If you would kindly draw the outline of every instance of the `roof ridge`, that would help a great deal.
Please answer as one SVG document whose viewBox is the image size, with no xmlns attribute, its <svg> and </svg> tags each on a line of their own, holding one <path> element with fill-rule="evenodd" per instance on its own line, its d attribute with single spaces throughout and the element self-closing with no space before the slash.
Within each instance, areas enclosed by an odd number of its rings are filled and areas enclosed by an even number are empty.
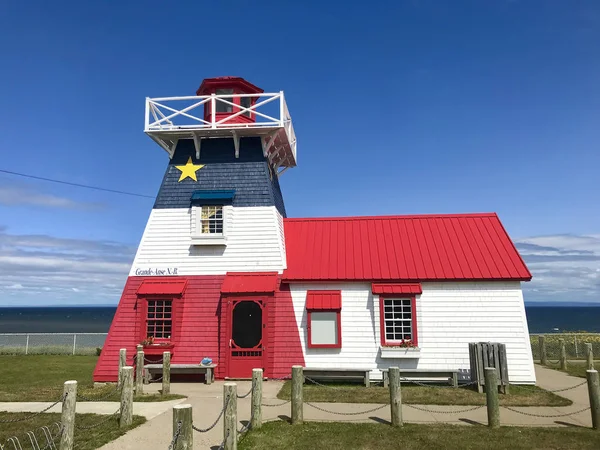
<svg viewBox="0 0 600 450">
<path fill-rule="evenodd" d="M 368 220 L 411 219 L 422 219 L 445 218 L 467 218 L 490 217 L 498 217 L 497 213 L 493 212 L 488 212 L 486 213 L 467 213 L 445 214 L 423 214 L 401 215 L 364 216 L 343 216 L 321 217 L 289 218 L 284 218 L 284 221 L 289 222 L 316 221 L 335 221 Z"/>
</svg>

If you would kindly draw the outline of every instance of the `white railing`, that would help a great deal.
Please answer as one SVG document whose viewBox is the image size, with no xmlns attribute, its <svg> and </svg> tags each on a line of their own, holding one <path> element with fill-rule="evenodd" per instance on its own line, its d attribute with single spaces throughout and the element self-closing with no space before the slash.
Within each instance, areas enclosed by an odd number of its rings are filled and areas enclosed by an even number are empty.
<svg viewBox="0 0 600 450">
<path fill-rule="evenodd" d="M 92 355 L 97 354 L 97 349 L 103 347 L 107 333 L 6 333 L 0 335 L 0 354 L 61 354 L 84 355 Z"/>
</svg>

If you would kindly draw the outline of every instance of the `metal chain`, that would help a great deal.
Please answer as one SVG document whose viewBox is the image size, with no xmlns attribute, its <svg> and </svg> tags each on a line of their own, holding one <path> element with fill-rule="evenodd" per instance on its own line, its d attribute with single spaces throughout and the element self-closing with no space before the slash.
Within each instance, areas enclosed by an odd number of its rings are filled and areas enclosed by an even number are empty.
<svg viewBox="0 0 600 450">
<path fill-rule="evenodd" d="M 0 420 L 0 423 L 13 423 L 26 421 L 31 419 L 41 414 L 46 412 L 59 403 L 63 402 L 66 398 L 67 394 L 64 394 L 61 398 L 52 404 L 41 411 L 33 413 L 30 415 L 23 418 L 19 418 L 4 420 Z"/>
<path fill-rule="evenodd" d="M 433 410 L 426 408 L 421 407 L 410 404 L 406 404 L 406 406 L 422 411 L 439 414 L 458 414 L 472 411 L 486 407 L 486 405 L 482 405 L 468 408 L 460 410 L 443 411 L 439 410 Z"/>
<path fill-rule="evenodd" d="M 228 397 L 222 409 L 213 424 L 209 426 L 210 427 L 204 429 L 195 427 L 192 423 L 192 428 L 193 430 L 198 432 L 203 433 L 207 432 L 213 429 L 217 424 L 223 415 L 227 407 L 230 400 L 230 397 Z"/>
<path fill-rule="evenodd" d="M 506 406 L 502 406 L 505 408 L 513 412 L 515 412 L 524 415 L 533 417 L 546 418 L 554 418 L 570 416 L 578 414 L 586 411 L 590 409 L 590 407 L 589 406 L 580 410 L 574 412 L 552 415 L 546 415 L 531 413 L 526 412 L 517 410 L 513 408 Z"/>
<path fill-rule="evenodd" d="M 252 386 L 249 391 L 246 394 L 242 395 L 237 395 L 237 397 L 238 399 L 242 399 L 247 397 L 252 393 L 253 389 Z"/>
<path fill-rule="evenodd" d="M 281 381 L 288 380 L 292 378 L 292 375 L 290 374 L 287 375 L 282 377 L 274 378 L 268 378 L 268 381 Z"/>
<path fill-rule="evenodd" d="M 162 375 L 160 378 L 154 379 L 149 380 L 150 385 L 152 383 L 157 383 L 162 381 L 164 377 Z"/>
<path fill-rule="evenodd" d="M 181 420 L 177 422 L 177 427 L 176 431 L 173 436 L 172 440 L 168 448 L 168 450 L 173 450 L 175 446 L 176 445 L 181 432 L 182 424 Z"/>
<path fill-rule="evenodd" d="M 220 445 L 219 444 L 218 450 L 223 450 L 226 442 L 229 436 L 229 430 L 228 430 L 226 435 L 224 439 Z"/>
<path fill-rule="evenodd" d="M 84 396 L 83 394 L 77 393 L 77 396 L 86 401 L 101 401 L 106 399 L 110 397 L 116 393 L 120 390 L 120 388 L 117 384 L 116 387 L 112 390 L 106 394 L 100 397 L 94 398 Z"/>
<path fill-rule="evenodd" d="M 380 406 L 368 410 L 357 412 L 339 412 L 328 410 L 324 408 L 320 407 L 308 402 L 303 402 L 306 404 L 318 410 L 329 413 L 334 414 L 345 416 L 351 416 L 365 414 L 373 412 L 384 408 L 389 406 L 389 404 L 380 405 Z"/>
<path fill-rule="evenodd" d="M 244 426 L 238 431 L 239 435 L 241 435 L 250 429 L 252 421 L 253 421 L 254 409 L 251 409 L 251 415 L 249 420 L 245 426 Z"/>
<path fill-rule="evenodd" d="M 287 400 L 283 402 L 278 404 L 268 404 L 262 403 L 261 402 L 262 406 L 269 407 L 277 407 L 282 406 L 288 403 L 290 403 L 291 400 Z"/>
<path fill-rule="evenodd" d="M 323 387 L 330 389 L 337 390 L 346 388 L 343 386 L 333 386 L 324 384 L 317 381 L 309 377 L 304 376 L 306 377 L 304 378 L 311 383 L 318 386 Z"/>
<path fill-rule="evenodd" d="M 400 377 L 400 380 L 409 383 L 417 385 L 417 386 L 434 388 L 451 389 L 455 389 L 455 387 L 453 386 L 444 386 L 424 383 L 402 377 Z M 475 381 L 471 381 L 471 382 L 460 384 L 456 387 L 461 388 L 472 386 L 477 384 L 479 382 Z"/>
<path fill-rule="evenodd" d="M 116 412 L 110 415 L 106 418 L 97 423 L 88 426 L 84 426 L 78 425 L 75 422 L 75 427 L 76 429 L 85 430 L 96 428 L 108 422 L 120 413 L 120 407 Z"/>
<path fill-rule="evenodd" d="M 582 382 L 581 383 L 571 387 L 554 390 L 548 390 L 548 392 L 553 392 L 553 393 L 557 392 L 561 392 L 569 390 L 574 389 L 581 386 L 585 384 L 587 384 L 587 379 Z"/>
</svg>

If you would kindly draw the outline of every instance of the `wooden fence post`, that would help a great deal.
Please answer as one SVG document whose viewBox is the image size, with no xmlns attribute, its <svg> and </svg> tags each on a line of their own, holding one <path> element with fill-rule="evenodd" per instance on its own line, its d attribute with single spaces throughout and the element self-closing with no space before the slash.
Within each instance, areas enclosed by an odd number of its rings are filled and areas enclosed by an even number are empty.
<svg viewBox="0 0 600 450">
<path fill-rule="evenodd" d="M 171 355 L 169 351 L 165 351 L 167 352 L 163 352 L 163 361 L 162 384 L 162 395 L 166 395 L 170 394 L 170 357 Z"/>
<path fill-rule="evenodd" d="M 123 348 L 119 350 L 119 366 L 118 381 L 118 385 L 117 383 L 118 388 L 121 388 L 123 383 L 122 382 L 122 376 L 121 369 L 127 365 L 126 360 L 126 350 L 127 349 Z"/>
<path fill-rule="evenodd" d="M 173 450 L 193 450 L 192 409 L 192 404 L 180 404 L 173 406 L 173 437 L 176 433 L 181 422 L 181 426 L 176 444 L 174 445 Z"/>
<path fill-rule="evenodd" d="M 587 370 L 586 373 L 588 388 L 590 407 L 592 418 L 592 426 L 594 430 L 600 430 L 600 380 L 599 375 L 597 370 Z"/>
<path fill-rule="evenodd" d="M 389 384 L 390 394 L 391 416 L 391 425 L 397 427 L 403 426 L 402 410 L 401 391 L 400 372 L 399 367 L 389 367 Z"/>
<path fill-rule="evenodd" d="M 560 369 L 564 371 L 568 370 L 567 369 L 567 359 L 565 341 L 564 339 L 559 339 L 560 349 Z"/>
<path fill-rule="evenodd" d="M 303 384 L 304 380 L 303 373 L 303 367 L 296 365 L 292 367 L 292 381 L 291 404 L 291 418 L 292 424 L 299 424 L 303 423 Z"/>
<path fill-rule="evenodd" d="M 136 391 L 136 395 L 143 395 L 143 383 L 144 361 L 144 354 L 142 345 L 137 345 L 136 364 L 136 375 L 135 379 Z"/>
<path fill-rule="evenodd" d="M 498 384 L 496 368 L 491 367 L 487 367 L 484 369 L 485 377 L 485 381 L 486 401 L 488 417 L 488 426 L 491 428 L 498 428 L 500 425 L 499 406 L 498 391 Z"/>
<path fill-rule="evenodd" d="M 540 361 L 543 366 L 547 365 L 547 358 L 546 347 L 545 336 L 540 334 L 539 339 L 539 340 Z"/>
<path fill-rule="evenodd" d="M 594 368 L 594 363 L 593 348 L 592 343 L 586 343 L 585 345 L 586 349 L 587 365 L 587 369 L 589 370 L 593 370 Z"/>
<path fill-rule="evenodd" d="M 228 382 L 224 384 L 224 404 L 225 408 L 224 417 L 224 450 L 237 450 L 237 384 L 235 383 Z"/>
<path fill-rule="evenodd" d="M 251 429 L 259 429 L 262 425 L 262 411 L 261 407 L 262 399 L 262 392 L 263 370 L 259 368 L 260 369 L 253 369 L 252 374 L 252 383 L 251 406 Z"/>
<path fill-rule="evenodd" d="M 126 427 L 132 424 L 133 418 L 133 367 L 129 366 L 124 366 L 121 370 L 122 376 L 120 418 L 119 426 L 122 428 Z"/>
<path fill-rule="evenodd" d="M 77 381 L 71 380 L 64 383 L 63 397 L 61 422 L 62 430 L 60 445 L 60 450 L 73 450 L 73 441 L 75 425 L 76 404 L 77 398 Z"/>
</svg>

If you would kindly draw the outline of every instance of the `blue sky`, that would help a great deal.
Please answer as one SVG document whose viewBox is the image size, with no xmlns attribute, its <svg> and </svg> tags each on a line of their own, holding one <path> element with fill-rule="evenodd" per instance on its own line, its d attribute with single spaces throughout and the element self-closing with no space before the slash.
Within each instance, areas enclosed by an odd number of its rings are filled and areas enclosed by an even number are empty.
<svg viewBox="0 0 600 450">
<path fill-rule="evenodd" d="M 361 215 L 497 211 L 536 276 L 525 288 L 526 300 L 600 301 L 600 151 L 600 5 L 595 1 L 482 1 L 283 2 L 279 1 L 181 2 L 49 2 L 32 0 L 27 2 L 8 1 L 0 4 L 0 99 L 0 169 L 155 196 L 167 163 L 167 154 L 143 134 L 144 97 L 192 95 L 204 77 L 240 75 L 268 91 L 285 91 L 298 138 L 298 167 L 285 173 L 281 180 L 289 216 Z M 116 303 L 153 201 L 28 180 L 0 173 L 0 305 L 71 303 Z"/>
</svg>

